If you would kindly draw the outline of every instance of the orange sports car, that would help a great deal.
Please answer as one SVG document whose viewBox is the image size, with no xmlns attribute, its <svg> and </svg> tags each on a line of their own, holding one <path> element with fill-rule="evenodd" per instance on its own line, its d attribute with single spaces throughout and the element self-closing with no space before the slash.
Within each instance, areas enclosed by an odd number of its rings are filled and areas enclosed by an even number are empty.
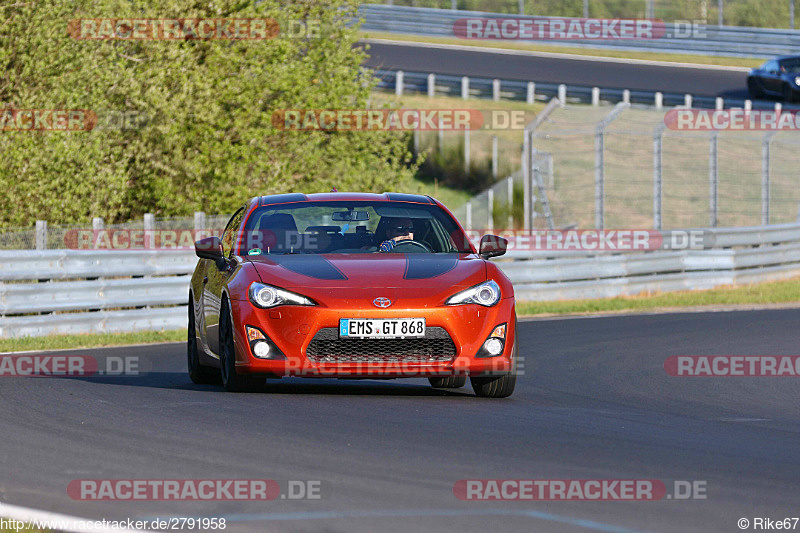
<svg viewBox="0 0 800 533">
<path fill-rule="evenodd" d="M 227 391 L 247 390 L 263 384 L 268 377 L 290 376 L 385 379 L 407 377 L 427 377 L 434 388 L 464 387 L 468 376 L 478 397 L 508 397 L 515 388 L 517 351 L 515 301 L 512 284 L 496 265 L 486 259 L 506 253 L 506 240 L 486 234 L 477 251 L 453 215 L 439 202 L 427 196 L 394 193 L 374 194 L 332 192 L 323 194 L 282 194 L 253 198 L 233 214 L 220 238 L 211 236 L 194 243 L 200 259 L 192 277 L 189 296 L 188 349 L 189 376 L 197 384 L 220 380 Z"/>
</svg>

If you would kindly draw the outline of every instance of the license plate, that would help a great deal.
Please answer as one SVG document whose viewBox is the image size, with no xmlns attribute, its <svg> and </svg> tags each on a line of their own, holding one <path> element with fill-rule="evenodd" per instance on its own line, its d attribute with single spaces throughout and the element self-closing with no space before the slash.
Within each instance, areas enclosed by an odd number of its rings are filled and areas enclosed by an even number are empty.
<svg viewBox="0 0 800 533">
<path fill-rule="evenodd" d="M 339 338 L 369 338 L 373 339 L 414 338 L 424 337 L 426 324 L 425 318 L 406 318 L 402 319 L 340 319 Z"/>
</svg>

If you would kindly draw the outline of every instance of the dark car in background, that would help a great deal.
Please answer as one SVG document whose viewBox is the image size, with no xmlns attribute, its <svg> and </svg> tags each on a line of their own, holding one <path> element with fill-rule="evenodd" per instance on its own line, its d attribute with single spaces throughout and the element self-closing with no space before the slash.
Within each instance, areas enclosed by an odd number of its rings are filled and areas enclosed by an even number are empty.
<svg viewBox="0 0 800 533">
<path fill-rule="evenodd" d="M 750 71 L 747 82 L 750 95 L 754 98 L 761 98 L 768 95 L 776 95 L 781 97 L 787 102 L 795 102 L 800 94 L 800 56 L 779 56 Z"/>
</svg>

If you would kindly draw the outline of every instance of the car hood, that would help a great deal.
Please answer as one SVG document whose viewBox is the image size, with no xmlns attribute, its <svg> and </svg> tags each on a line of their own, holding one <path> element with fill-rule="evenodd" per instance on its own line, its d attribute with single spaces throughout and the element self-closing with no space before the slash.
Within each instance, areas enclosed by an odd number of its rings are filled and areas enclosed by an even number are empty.
<svg viewBox="0 0 800 533">
<path fill-rule="evenodd" d="M 484 261 L 475 255 L 459 254 L 291 254 L 277 255 L 248 256 L 248 260 L 253 263 L 262 282 L 272 284 L 290 289 L 333 289 L 337 288 L 354 289 L 392 288 L 397 289 L 427 289 L 431 288 L 451 290 L 462 287 L 466 288 L 486 280 L 486 270 Z"/>
</svg>

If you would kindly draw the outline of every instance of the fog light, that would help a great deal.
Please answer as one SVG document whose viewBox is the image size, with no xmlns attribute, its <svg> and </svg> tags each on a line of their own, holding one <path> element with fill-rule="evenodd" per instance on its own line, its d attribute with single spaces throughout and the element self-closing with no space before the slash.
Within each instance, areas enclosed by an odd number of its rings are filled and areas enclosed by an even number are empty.
<svg viewBox="0 0 800 533">
<path fill-rule="evenodd" d="M 270 347 L 268 343 L 263 341 L 259 341 L 254 344 L 253 349 L 253 353 L 258 357 L 267 357 L 270 351 Z"/>
<path fill-rule="evenodd" d="M 498 338 L 492 337 L 485 342 L 484 345 L 485 350 L 490 354 L 494 356 L 498 355 L 502 352 L 503 344 Z"/>
</svg>

